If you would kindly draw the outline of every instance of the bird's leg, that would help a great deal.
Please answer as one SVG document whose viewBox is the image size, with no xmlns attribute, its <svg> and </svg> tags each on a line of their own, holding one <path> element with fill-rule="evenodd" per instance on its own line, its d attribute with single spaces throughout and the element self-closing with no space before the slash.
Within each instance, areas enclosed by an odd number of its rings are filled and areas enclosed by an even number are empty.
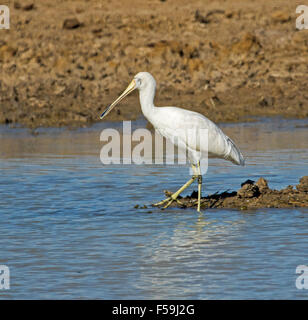
<svg viewBox="0 0 308 320">
<path fill-rule="evenodd" d="M 198 176 L 196 169 L 196 168 L 193 164 L 192 167 L 194 174 L 190 180 L 188 181 L 179 189 L 169 197 L 166 199 L 159 202 L 155 204 L 152 205 L 155 206 L 160 206 L 166 203 L 168 203 L 163 207 L 165 208 L 169 207 L 173 201 L 178 201 L 177 198 L 180 194 L 182 192 L 194 182 L 194 181 Z"/>
<path fill-rule="evenodd" d="M 185 184 L 177 191 L 173 194 L 171 195 L 170 199 L 165 199 L 168 200 L 167 204 L 163 207 L 164 209 L 169 207 L 173 201 L 176 201 L 178 196 L 179 196 L 181 192 L 182 192 L 188 187 L 192 184 L 197 177 L 197 176 L 194 175 L 189 181 Z"/>
<path fill-rule="evenodd" d="M 185 183 L 179 190 L 174 193 L 169 197 L 164 200 L 161 201 L 157 203 L 153 204 L 153 206 L 160 206 L 168 202 L 167 206 L 165 208 L 169 206 L 173 201 L 177 200 L 177 198 L 181 192 L 185 190 L 187 187 L 191 185 L 193 181 L 197 178 L 197 176 L 193 176 L 190 180 Z"/>
<path fill-rule="evenodd" d="M 202 177 L 200 167 L 200 161 L 198 161 L 198 167 L 197 165 L 198 169 L 198 204 L 197 211 L 200 212 L 201 200 L 201 195 L 202 181 Z"/>
</svg>

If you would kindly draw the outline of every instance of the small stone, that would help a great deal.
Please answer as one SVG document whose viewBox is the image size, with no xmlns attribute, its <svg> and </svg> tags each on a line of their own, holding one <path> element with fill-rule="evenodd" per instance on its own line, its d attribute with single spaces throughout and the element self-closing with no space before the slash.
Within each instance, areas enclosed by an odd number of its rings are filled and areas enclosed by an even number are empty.
<svg viewBox="0 0 308 320">
<path fill-rule="evenodd" d="M 257 185 L 259 189 L 261 193 L 262 193 L 267 190 L 269 189 L 267 181 L 263 178 L 261 177 L 256 183 L 256 187 Z"/>
<path fill-rule="evenodd" d="M 242 38 L 233 44 L 231 49 L 233 54 L 246 53 L 246 54 L 250 52 L 258 52 L 262 47 L 260 42 L 258 38 L 253 34 L 248 32 L 249 33 L 244 34 Z"/>
<path fill-rule="evenodd" d="M 77 20 L 79 19 L 73 18 L 67 18 L 69 19 L 65 19 L 63 25 L 63 29 L 75 29 L 81 26 L 81 23 Z"/>
<path fill-rule="evenodd" d="M 302 177 L 299 181 L 301 182 L 297 185 L 296 184 L 296 189 L 299 191 L 304 192 L 308 192 L 308 176 L 306 176 Z"/>
<path fill-rule="evenodd" d="M 274 98 L 270 97 L 262 97 L 259 101 L 259 105 L 263 107 L 272 106 L 274 105 Z"/>
<path fill-rule="evenodd" d="M 55 91 L 54 89 L 54 94 L 59 95 L 60 95 L 65 91 L 66 87 L 64 86 L 56 86 Z"/>
<path fill-rule="evenodd" d="M 282 11 L 278 10 L 280 11 L 276 11 L 271 15 L 272 17 L 272 19 L 274 22 L 283 23 L 290 21 L 291 17 L 289 13 L 287 12 Z"/>
<path fill-rule="evenodd" d="M 228 11 L 225 13 L 225 17 L 229 19 L 230 19 L 234 16 L 234 12 L 230 11 Z"/>
<path fill-rule="evenodd" d="M 211 22 L 210 21 L 207 17 L 206 17 L 200 14 L 199 10 L 196 10 L 195 15 L 195 20 L 198 22 L 206 24 Z"/>
<path fill-rule="evenodd" d="M 25 5 L 22 7 L 23 10 L 28 11 L 33 10 L 35 8 L 34 3 L 30 3 Z"/>
<path fill-rule="evenodd" d="M 242 187 L 237 193 L 237 195 L 241 198 L 250 198 L 257 197 L 260 195 L 260 191 L 257 185 L 247 183 L 242 186 Z"/>
<path fill-rule="evenodd" d="M 20 2 L 16 1 L 14 3 L 14 9 L 18 9 L 17 10 L 21 9 L 25 11 L 29 11 L 35 9 L 35 6 L 33 2 L 31 2 L 21 5 Z"/>
</svg>

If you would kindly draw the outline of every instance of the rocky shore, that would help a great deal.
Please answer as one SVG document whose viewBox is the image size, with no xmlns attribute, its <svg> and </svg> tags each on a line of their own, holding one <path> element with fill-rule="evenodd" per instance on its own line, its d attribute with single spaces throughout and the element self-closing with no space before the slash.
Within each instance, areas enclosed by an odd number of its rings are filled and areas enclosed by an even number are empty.
<svg viewBox="0 0 308 320">
<path fill-rule="evenodd" d="M 202 198 L 201 203 L 201 209 L 218 208 L 233 208 L 242 210 L 264 208 L 285 208 L 308 207 L 308 176 L 305 176 L 300 179 L 299 184 L 294 187 L 290 185 L 286 188 L 281 190 L 276 190 L 269 188 L 268 183 L 264 178 L 260 178 L 257 182 L 250 180 L 243 182 L 239 190 L 231 192 L 227 191 L 220 193 L 216 193 L 212 195 Z M 186 208 L 197 207 L 197 202 L 198 194 L 195 190 L 191 195 L 183 198 L 179 197 L 179 202 L 173 202 L 171 206 L 172 207 Z M 166 196 L 170 196 L 171 192 L 165 190 Z"/>
<path fill-rule="evenodd" d="M 308 30 L 296 31 L 295 24 L 297 2 L 275 1 L 216 0 L 212 1 L 156 0 L 102 1 L 58 0 L 34 1 L 10 1 L 11 30 L 0 30 L 0 123 L 13 126 L 17 124 L 31 128 L 55 126 L 87 126 L 99 119 L 100 112 L 118 96 L 138 71 L 150 71 L 158 81 L 156 106 L 173 105 L 199 111 L 216 122 L 249 121 L 255 116 L 278 116 L 301 118 L 308 117 Z M 136 92 L 130 96 L 110 114 L 108 120 L 133 120 L 142 116 Z"/>
</svg>

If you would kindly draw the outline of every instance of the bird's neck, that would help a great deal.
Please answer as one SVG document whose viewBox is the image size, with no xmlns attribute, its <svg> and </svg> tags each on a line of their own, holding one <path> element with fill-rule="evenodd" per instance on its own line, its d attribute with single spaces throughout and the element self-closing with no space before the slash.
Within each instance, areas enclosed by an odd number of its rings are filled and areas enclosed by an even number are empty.
<svg viewBox="0 0 308 320">
<path fill-rule="evenodd" d="M 156 107 L 154 106 L 155 86 L 151 85 L 150 85 L 144 89 L 139 91 L 139 98 L 142 111 L 145 117 L 146 117 L 150 122 L 155 112 Z"/>
</svg>

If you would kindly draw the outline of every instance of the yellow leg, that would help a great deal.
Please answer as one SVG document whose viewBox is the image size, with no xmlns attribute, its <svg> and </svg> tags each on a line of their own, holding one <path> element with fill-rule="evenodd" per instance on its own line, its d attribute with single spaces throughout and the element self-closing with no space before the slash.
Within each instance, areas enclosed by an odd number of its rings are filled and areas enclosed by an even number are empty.
<svg viewBox="0 0 308 320">
<path fill-rule="evenodd" d="M 198 176 L 194 176 L 185 184 L 177 191 L 173 194 L 171 195 L 170 199 L 166 199 L 167 201 L 163 200 L 166 202 L 169 202 L 162 208 L 168 208 L 171 204 L 174 200 L 175 201 L 180 194 L 182 192 L 188 187 L 192 184 L 197 177 Z"/>
<path fill-rule="evenodd" d="M 202 211 L 200 211 L 201 203 L 201 195 L 202 181 L 202 177 L 200 167 L 200 162 L 198 162 L 198 204 L 197 211 L 200 212 Z"/>
<path fill-rule="evenodd" d="M 178 201 L 177 198 L 180 194 L 182 192 L 188 187 L 192 184 L 197 177 L 197 173 L 196 168 L 193 164 L 192 167 L 194 174 L 190 180 L 188 181 L 179 189 L 169 197 L 168 198 L 157 203 L 153 204 L 153 206 L 160 206 L 166 204 L 164 203 L 168 203 L 163 207 L 165 208 L 169 207 L 173 201 Z"/>
</svg>

